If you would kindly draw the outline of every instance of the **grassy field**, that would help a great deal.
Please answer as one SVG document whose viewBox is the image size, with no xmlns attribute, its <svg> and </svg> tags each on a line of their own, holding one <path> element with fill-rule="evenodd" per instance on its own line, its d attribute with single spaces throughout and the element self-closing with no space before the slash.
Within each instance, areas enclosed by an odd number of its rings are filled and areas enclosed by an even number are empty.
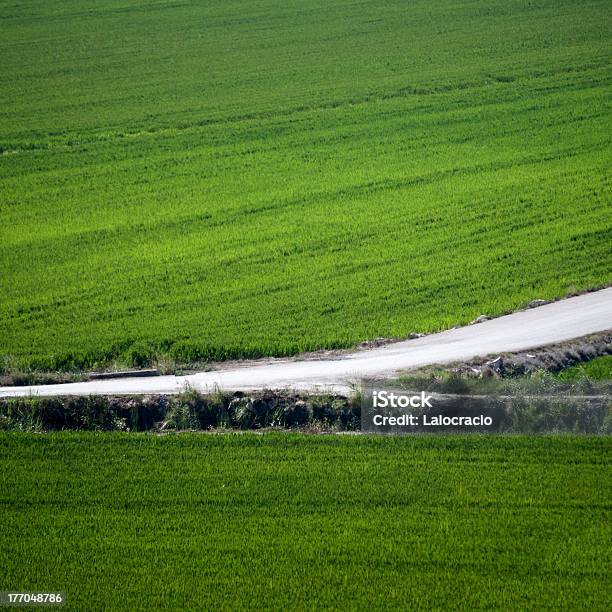
<svg viewBox="0 0 612 612">
<path fill-rule="evenodd" d="M 582 364 L 567 369 L 560 373 L 559 377 L 564 380 L 574 381 L 586 378 L 594 380 L 612 381 L 612 355 L 605 355 Z"/>
<path fill-rule="evenodd" d="M 85 368 L 115 359 L 139 365 L 163 354 L 180 361 L 286 354 L 314 348 L 347 346 L 363 339 L 439 329 L 515 308 L 534 298 L 549 298 L 610 283 L 610 122 L 612 11 L 609 1 L 423 0 L 374 3 L 339 0 L 246 1 L 0 0 L 0 80 L 0 363 L 0 367 Z"/>
<path fill-rule="evenodd" d="M 606 437 L 389 437 L 276 435 L 173 435 L 63 433 L 42 435 L 0 434 L 1 500 L 0 560 L 2 589 L 65 590 L 69 609 L 394 609 L 412 607 L 448 609 L 609 609 L 611 549 L 611 439 Z"/>
</svg>

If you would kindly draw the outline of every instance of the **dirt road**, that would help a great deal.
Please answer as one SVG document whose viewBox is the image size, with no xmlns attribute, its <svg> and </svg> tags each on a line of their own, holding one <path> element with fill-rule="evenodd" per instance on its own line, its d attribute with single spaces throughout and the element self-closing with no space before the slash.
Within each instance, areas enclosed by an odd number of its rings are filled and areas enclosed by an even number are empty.
<svg viewBox="0 0 612 612">
<path fill-rule="evenodd" d="M 0 388 L 0 397 L 32 395 L 148 394 L 180 392 L 187 384 L 201 391 L 211 391 L 217 386 L 224 390 L 248 390 L 266 388 L 290 388 L 308 390 L 325 389 L 346 390 L 350 382 L 365 377 L 386 377 L 402 370 L 435 363 L 445 363 L 505 352 L 518 351 L 577 338 L 588 334 L 612 329 L 612 287 L 516 313 L 477 324 L 371 349 L 347 353 L 334 358 L 275 360 L 262 364 L 243 363 L 236 367 L 184 376 L 161 376 L 149 378 L 124 378 L 55 385 Z"/>
</svg>

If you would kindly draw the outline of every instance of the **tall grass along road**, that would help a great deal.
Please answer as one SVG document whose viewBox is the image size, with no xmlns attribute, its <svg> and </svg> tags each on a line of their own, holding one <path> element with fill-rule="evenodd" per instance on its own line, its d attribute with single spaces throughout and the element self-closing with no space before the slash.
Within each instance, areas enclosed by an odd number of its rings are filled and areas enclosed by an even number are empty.
<svg viewBox="0 0 612 612">
<path fill-rule="evenodd" d="M 152 393 L 177 393 L 187 385 L 203 391 L 212 391 L 217 387 L 230 390 L 292 387 L 306 389 L 324 388 L 345 390 L 349 381 L 364 376 L 380 376 L 391 375 L 399 369 L 471 358 L 496 352 L 516 351 L 561 341 L 612 328 L 612 288 L 603 290 L 516 313 L 481 323 L 413 340 L 395 343 L 379 348 L 351 353 L 335 359 L 323 359 L 299 361 L 273 361 L 264 365 L 246 363 L 235 368 L 180 377 L 172 376 L 95 381 L 80 383 L 25 387 L 0 388 L 0 396 L 55 395 L 121 394 Z"/>
</svg>

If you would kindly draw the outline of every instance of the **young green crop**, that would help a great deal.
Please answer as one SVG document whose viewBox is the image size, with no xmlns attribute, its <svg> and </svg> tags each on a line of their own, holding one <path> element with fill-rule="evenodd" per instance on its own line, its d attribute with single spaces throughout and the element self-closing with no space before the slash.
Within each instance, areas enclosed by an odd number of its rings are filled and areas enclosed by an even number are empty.
<svg viewBox="0 0 612 612">
<path fill-rule="evenodd" d="M 48 369 L 92 366 L 116 359 L 140 365 L 161 354 L 182 361 L 288 354 L 320 347 L 344 347 L 368 338 L 437 330 L 517 308 L 535 298 L 551 298 L 610 283 L 610 2 L 570 0 L 534 3 L 502 0 L 357 3 L 348 0 L 178 3 L 159 0 L 140 5 L 111 0 L 94 3 L 37 0 L 19 8 L 0 3 L 3 34 L 0 41 L 0 365 Z"/>
<path fill-rule="evenodd" d="M 0 434 L 1 501 L 0 562 L 3 589 L 65 591 L 68 609 L 228 609 L 530 609 L 607 610 L 611 585 L 610 474 L 611 443 L 609 437 L 487 437 L 479 436 L 391 437 L 275 435 L 252 434 L 155 436 L 140 434 L 62 434 Z"/>
<path fill-rule="evenodd" d="M 568 381 L 580 381 L 585 379 L 589 379 L 597 381 L 612 381 L 612 355 L 606 355 L 594 359 L 588 362 L 567 369 L 559 373 L 559 378 Z"/>
</svg>

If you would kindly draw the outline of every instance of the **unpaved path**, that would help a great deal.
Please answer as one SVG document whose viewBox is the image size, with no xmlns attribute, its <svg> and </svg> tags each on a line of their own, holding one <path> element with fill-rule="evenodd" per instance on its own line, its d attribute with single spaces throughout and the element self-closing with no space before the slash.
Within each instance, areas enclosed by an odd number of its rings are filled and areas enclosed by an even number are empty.
<svg viewBox="0 0 612 612">
<path fill-rule="evenodd" d="M 401 370 L 433 364 L 469 360 L 479 356 L 505 352 L 514 352 L 569 340 L 589 334 L 612 329 L 612 288 L 605 289 L 504 316 L 478 324 L 450 330 L 416 339 L 398 342 L 371 349 L 343 354 L 326 359 L 308 360 L 275 360 L 262 364 L 241 363 L 235 367 L 184 376 L 163 376 L 148 378 L 127 378 L 41 386 L 0 388 L 0 397 L 36 395 L 47 396 L 103 394 L 107 395 L 128 394 L 168 394 L 180 392 L 187 384 L 204 392 L 213 390 L 218 387 L 224 390 L 250 390 L 266 388 L 289 388 L 307 390 L 346 390 L 350 382 L 365 377 L 388 377 Z"/>
</svg>

